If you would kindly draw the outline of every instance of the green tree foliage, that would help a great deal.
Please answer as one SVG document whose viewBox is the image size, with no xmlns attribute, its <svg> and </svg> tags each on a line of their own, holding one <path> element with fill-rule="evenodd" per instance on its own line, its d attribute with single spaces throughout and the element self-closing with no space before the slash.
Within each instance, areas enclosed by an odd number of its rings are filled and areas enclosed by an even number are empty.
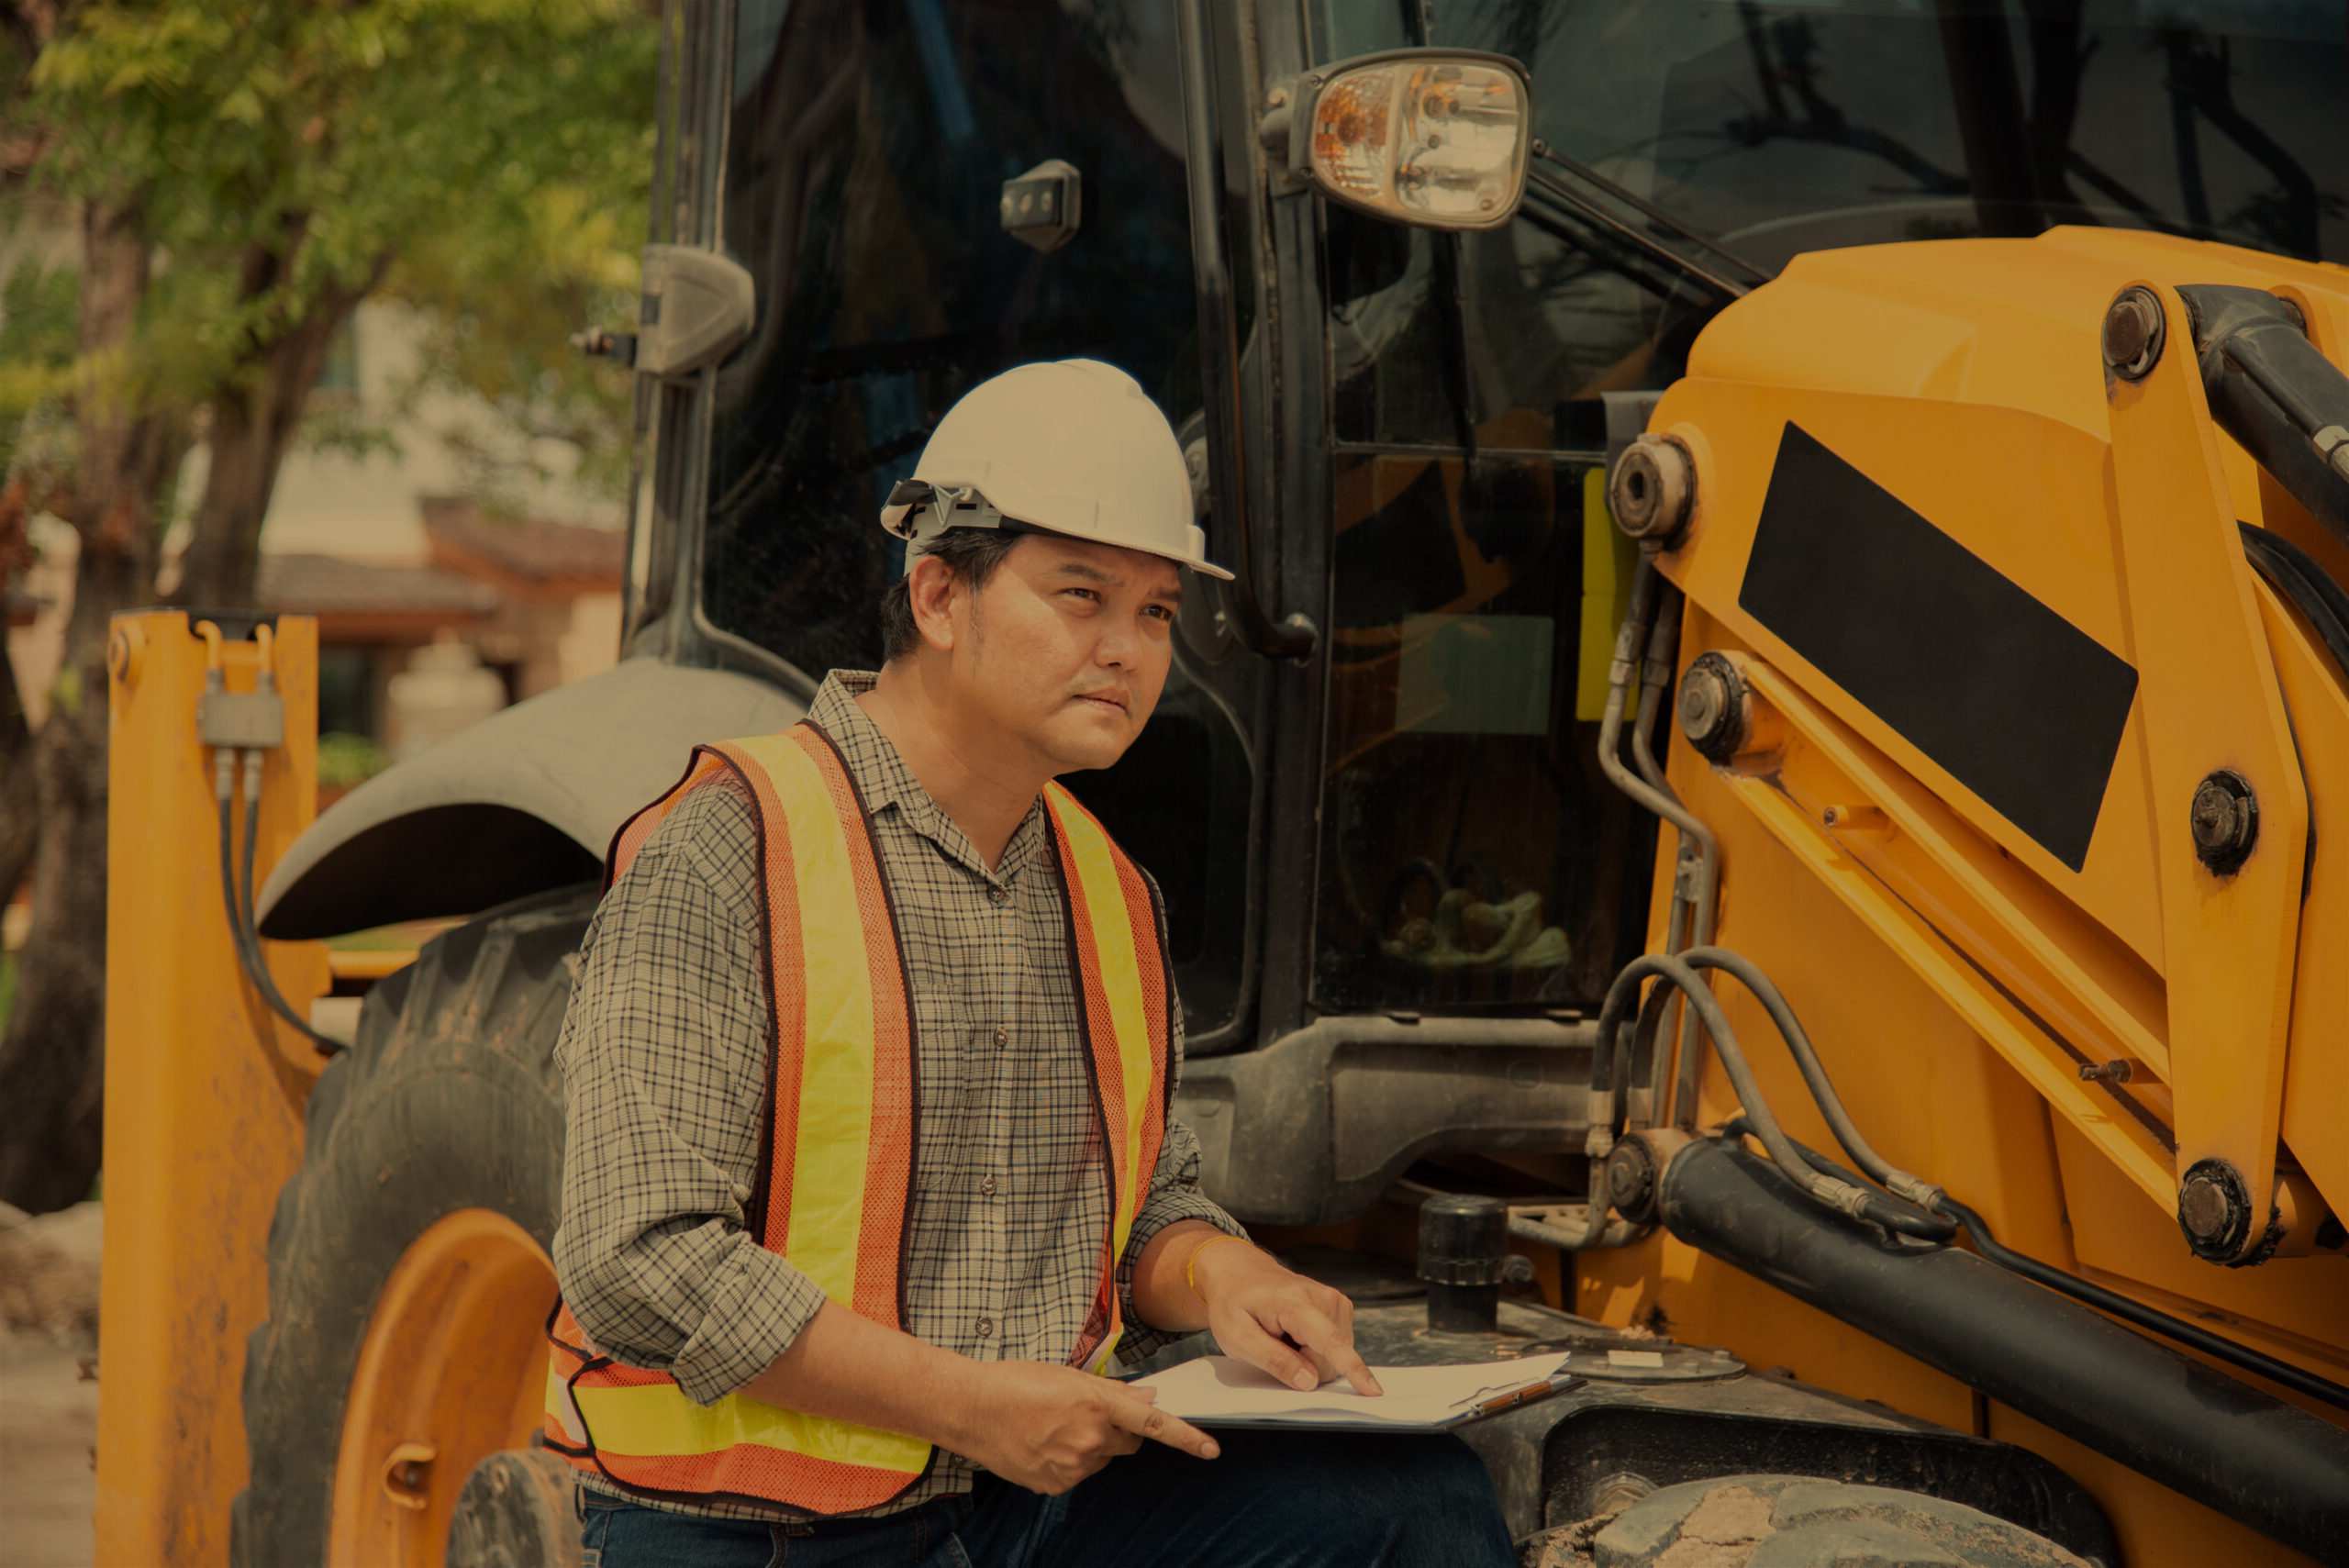
<svg viewBox="0 0 2349 1568">
<path fill-rule="evenodd" d="M 426 355 L 410 392 L 471 390 L 492 414 L 474 442 L 485 455 L 513 449 L 515 433 L 578 441 L 590 480 L 624 470 L 629 382 L 618 372 L 570 359 L 564 336 L 583 325 L 624 326 L 649 187 L 658 25 L 641 0 L 0 0 L 0 172 L 80 221 L 81 256 L 70 313 L 57 272 L 33 268 L 8 279 L 0 329 L 0 517 L 46 507 L 79 534 L 74 610 L 50 714 L 38 737 L 0 728 L 0 886 L 13 887 L 34 864 L 35 917 L 0 1054 L 0 1196 L 38 1212 L 86 1192 L 97 1159 L 96 1072 L 104 935 L 105 705 L 74 697 L 103 690 L 106 619 L 117 608 L 155 599 L 158 538 L 173 511 L 168 490 L 192 442 L 210 450 L 178 592 L 184 602 L 235 606 L 253 599 L 262 526 L 284 457 L 304 432 L 310 395 L 336 334 L 371 294 L 411 306 Z M 346 408 L 315 436 L 364 442 Z"/>
<path fill-rule="evenodd" d="M 42 162 L 53 184 L 89 200 L 136 192 L 160 264 L 136 352 L 160 396 L 209 410 L 214 462 L 189 559 L 190 595 L 214 602 L 250 595 L 262 513 L 330 338 L 360 298 L 376 290 L 419 306 L 427 357 L 419 386 L 475 390 L 520 430 L 582 442 L 596 473 L 613 470 L 625 379 L 565 359 L 565 333 L 625 307 L 649 175 L 655 27 L 634 0 L 90 0 L 70 14 L 32 70 L 33 111 L 55 137 Z"/>
<path fill-rule="evenodd" d="M 0 474 L 14 478 L 28 469 L 30 477 L 56 465 L 60 446 L 71 440 L 64 404 L 76 355 L 77 277 L 72 268 L 33 257 L 21 260 L 0 284 Z"/>
</svg>

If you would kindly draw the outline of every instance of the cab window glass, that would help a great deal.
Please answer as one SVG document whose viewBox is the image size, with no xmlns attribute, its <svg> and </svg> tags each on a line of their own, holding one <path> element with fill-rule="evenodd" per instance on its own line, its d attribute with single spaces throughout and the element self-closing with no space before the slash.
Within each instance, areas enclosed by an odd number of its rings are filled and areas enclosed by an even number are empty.
<svg viewBox="0 0 2349 1568">
<path fill-rule="evenodd" d="M 1508 52 L 1531 69 L 1537 135 L 1767 270 L 1804 250 L 1974 235 L 2027 236 L 2066 222 L 2159 230 L 2312 259 L 2349 261 L 2349 13 L 2332 0 L 2077 0 L 2071 5 L 1940 7 L 1878 0 L 1436 1 L 1427 7 L 1435 45 Z M 1558 413 L 1579 448 L 1598 447 L 1598 392 L 1668 385 L 1717 300 L 1533 188 L 1510 228 L 1485 235 L 1369 235 L 1354 221 L 1330 225 L 1337 434 L 1345 440 L 1457 443 L 1462 427 L 1519 408 Z M 1324 0 L 1315 42 L 1320 60 L 1408 43 L 1400 8 Z"/>
<path fill-rule="evenodd" d="M 1598 503 L 1598 465 L 1521 450 L 1544 444 L 1551 431 L 1520 424 L 1480 430 L 1486 446 L 1474 461 L 1419 450 L 1352 451 L 1338 458 L 1332 490 L 1336 535 L 1314 996 L 1333 1010 L 1586 1006 L 1599 996 L 1638 936 L 1653 829 L 1598 772 L 1595 744 L 1609 647 L 1634 560 Z"/>
<path fill-rule="evenodd" d="M 1596 767 L 1596 720 L 1632 562 L 1595 487 L 1604 393 L 1664 387 L 1721 299 L 1535 189 L 1507 229 L 1450 236 L 1322 209 L 1333 454 L 1330 681 L 1317 921 L 1316 1002 L 1342 1009 L 1589 1004 L 1639 937 L 1653 839 Z M 1984 234 L 2031 235 L 2058 222 L 2152 228 L 2335 261 L 2349 257 L 2349 72 L 2343 8 L 2328 0 L 1954 6 L 1842 0 L 1435 0 L 1425 6 L 1323 1 L 1314 11 L 1317 61 L 1424 43 L 1509 53 L 1531 70 L 1537 135 L 1768 270 L 1806 249 Z"/>
<path fill-rule="evenodd" d="M 1179 80 L 1171 7 L 1148 0 L 745 0 L 736 8 L 722 243 L 757 280 L 760 308 L 751 336 L 716 373 L 700 609 L 714 628 L 772 651 L 814 679 L 837 667 L 873 668 L 879 659 L 876 606 L 902 566 L 902 547 L 877 528 L 877 510 L 947 409 L 975 384 L 1018 362 L 1096 357 L 1129 372 L 1179 426 L 1199 405 Z M 1145 734 L 1117 768 L 1066 780 L 1161 884 L 1187 1027 L 1197 1035 L 1229 1021 L 1236 1003 L 1250 784 L 1245 742 L 1229 714 L 1177 668 Z M 1043 253 L 1002 230 L 1002 183 L 1057 157 L 1082 174 L 1081 229 L 1063 248 Z"/>
</svg>

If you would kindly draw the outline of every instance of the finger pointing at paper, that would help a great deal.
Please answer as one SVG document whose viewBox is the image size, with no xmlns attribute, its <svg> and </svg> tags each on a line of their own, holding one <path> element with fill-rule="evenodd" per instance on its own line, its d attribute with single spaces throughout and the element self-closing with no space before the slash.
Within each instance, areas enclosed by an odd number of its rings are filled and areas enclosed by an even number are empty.
<svg viewBox="0 0 2349 1568">
<path fill-rule="evenodd" d="M 1207 1323 L 1225 1353 L 1263 1369 L 1290 1386 L 1308 1391 L 1332 1378 L 1342 1377 L 1362 1396 L 1379 1396 L 1384 1390 L 1353 1348 L 1352 1303 L 1342 1293 L 1286 1269 L 1268 1254 L 1243 1241 L 1220 1246 L 1217 1236 L 1193 1254 L 1186 1272 L 1206 1310 Z"/>
</svg>

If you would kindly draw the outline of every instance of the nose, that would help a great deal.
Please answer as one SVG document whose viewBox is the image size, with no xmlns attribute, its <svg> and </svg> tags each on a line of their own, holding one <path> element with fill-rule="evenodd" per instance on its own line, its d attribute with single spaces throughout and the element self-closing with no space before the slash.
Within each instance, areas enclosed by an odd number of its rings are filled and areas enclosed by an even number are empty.
<svg viewBox="0 0 2349 1568">
<path fill-rule="evenodd" d="M 1123 669 L 1132 664 L 1143 642 L 1139 628 L 1121 617 L 1104 617 L 1110 624 L 1104 628 L 1094 649 L 1094 663 L 1104 668 Z"/>
</svg>

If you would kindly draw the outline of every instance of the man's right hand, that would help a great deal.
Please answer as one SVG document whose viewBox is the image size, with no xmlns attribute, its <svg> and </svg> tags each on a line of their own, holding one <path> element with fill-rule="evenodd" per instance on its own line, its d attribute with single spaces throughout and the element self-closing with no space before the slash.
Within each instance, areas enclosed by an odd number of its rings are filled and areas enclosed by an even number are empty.
<svg viewBox="0 0 2349 1568">
<path fill-rule="evenodd" d="M 1067 1366 L 1014 1360 L 974 1367 L 952 1448 L 997 1475 L 1039 1494 L 1064 1493 L 1119 1456 L 1135 1451 L 1146 1438 L 1205 1459 L 1216 1458 L 1219 1447 L 1207 1433 L 1153 1407 L 1154 1394 Z"/>
</svg>

